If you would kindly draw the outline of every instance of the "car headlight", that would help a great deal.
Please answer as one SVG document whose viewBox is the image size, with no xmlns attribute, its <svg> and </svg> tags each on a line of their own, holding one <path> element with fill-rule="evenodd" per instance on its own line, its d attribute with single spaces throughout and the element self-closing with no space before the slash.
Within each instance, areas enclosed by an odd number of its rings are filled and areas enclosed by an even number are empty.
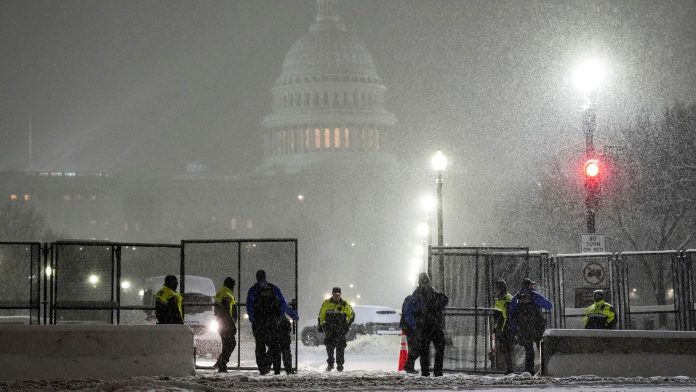
<svg viewBox="0 0 696 392">
<path fill-rule="evenodd" d="M 219 324 L 218 324 L 217 320 L 211 320 L 208 324 L 208 326 L 207 327 L 209 331 L 214 332 L 218 332 L 219 328 Z"/>
</svg>

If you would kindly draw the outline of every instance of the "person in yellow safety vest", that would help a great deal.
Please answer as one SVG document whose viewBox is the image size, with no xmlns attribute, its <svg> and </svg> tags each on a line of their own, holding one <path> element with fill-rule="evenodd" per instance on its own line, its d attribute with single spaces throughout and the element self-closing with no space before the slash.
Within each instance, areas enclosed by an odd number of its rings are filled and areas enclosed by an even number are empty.
<svg viewBox="0 0 696 392">
<path fill-rule="evenodd" d="M 167 275 L 164 281 L 164 285 L 155 295 L 155 309 L 157 324 L 184 324 L 182 306 L 183 298 L 176 290 L 178 283 L 176 276 L 172 275 Z"/>
<path fill-rule="evenodd" d="M 341 287 L 334 287 L 332 291 L 332 297 L 323 301 L 318 317 L 319 330 L 325 333 L 324 343 L 326 347 L 328 357 L 326 372 L 333 370 L 335 358 L 337 371 L 343 371 L 344 359 L 344 350 L 346 346 L 346 335 L 355 318 L 351 305 L 346 301 L 341 298 Z"/>
<path fill-rule="evenodd" d="M 497 369 L 500 358 L 504 358 L 506 375 L 513 372 L 512 356 L 514 341 L 508 320 L 510 306 L 512 299 L 512 295 L 508 292 L 506 282 L 502 279 L 495 281 L 496 294 L 495 307 L 498 311 L 494 317 L 496 321 L 494 329 L 495 337 L 496 362 L 495 366 Z"/>
<path fill-rule="evenodd" d="M 585 312 L 584 323 L 585 329 L 614 329 L 616 322 L 616 314 L 613 306 L 605 301 L 605 294 L 603 290 L 594 290 L 593 297 L 595 302 L 590 306 L 586 308 Z"/>
<path fill-rule="evenodd" d="M 226 373 L 229 359 L 236 346 L 235 336 L 237 331 L 235 322 L 237 318 L 237 310 L 235 298 L 233 292 L 236 283 L 233 278 L 227 277 L 223 284 L 214 297 L 214 313 L 218 322 L 218 330 L 222 344 L 222 350 L 214 366 L 222 373 Z"/>
</svg>

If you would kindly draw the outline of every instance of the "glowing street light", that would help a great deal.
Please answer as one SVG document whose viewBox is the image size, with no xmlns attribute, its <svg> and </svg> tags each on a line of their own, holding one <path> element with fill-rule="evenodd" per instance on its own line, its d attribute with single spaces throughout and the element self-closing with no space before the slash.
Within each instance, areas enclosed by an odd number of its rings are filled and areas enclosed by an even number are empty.
<svg viewBox="0 0 696 392">
<path fill-rule="evenodd" d="M 420 238 L 426 238 L 430 233 L 430 228 L 428 224 L 422 222 L 417 225 L 416 231 Z"/>
<path fill-rule="evenodd" d="M 589 95 L 597 91 L 603 83 L 605 78 L 605 67 L 598 59 L 587 59 L 578 65 L 573 72 L 573 83 L 577 90 L 587 95 Z"/>
<path fill-rule="evenodd" d="M 94 286 L 95 285 L 99 282 L 99 278 L 97 275 L 93 274 L 90 274 L 88 278 L 88 282 Z"/>
</svg>

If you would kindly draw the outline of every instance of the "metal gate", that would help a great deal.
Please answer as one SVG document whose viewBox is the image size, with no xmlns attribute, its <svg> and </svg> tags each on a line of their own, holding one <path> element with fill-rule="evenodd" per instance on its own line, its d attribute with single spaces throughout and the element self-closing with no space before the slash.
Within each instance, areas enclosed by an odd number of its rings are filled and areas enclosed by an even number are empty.
<svg viewBox="0 0 696 392">
<path fill-rule="evenodd" d="M 0 324 L 39 324 L 41 318 L 42 285 L 41 273 L 44 269 L 42 265 L 44 248 L 39 242 L 0 242 Z"/>
<path fill-rule="evenodd" d="M 239 308 L 237 324 L 236 366 L 231 362 L 229 367 L 237 369 L 257 369 L 254 350 L 255 343 L 250 322 L 247 317 L 245 303 L 248 290 L 256 283 L 255 275 L 257 270 L 262 269 L 266 271 L 268 282 L 273 283 L 280 288 L 288 303 L 298 300 L 298 256 L 297 239 L 245 239 L 241 240 L 182 240 L 182 292 L 186 295 L 190 280 L 202 277 L 211 280 L 216 288 L 220 286 L 226 277 L 231 277 L 236 280 L 235 295 Z M 197 348 L 199 359 L 213 360 L 220 351 L 219 336 L 204 332 L 197 340 Z M 211 306 L 210 302 L 197 303 L 190 300 L 185 306 L 185 311 L 200 315 L 208 311 Z M 297 327 L 294 323 L 292 328 L 295 359 L 297 359 Z"/>
<path fill-rule="evenodd" d="M 610 253 L 588 253 L 586 254 L 560 254 L 551 258 L 549 264 L 549 280 L 553 285 L 552 294 L 549 298 L 554 304 L 554 320 L 551 324 L 556 328 L 563 328 L 579 329 L 584 328 L 583 323 L 585 308 L 593 303 L 593 292 L 598 289 L 604 289 L 608 301 L 614 305 L 617 315 L 617 328 L 621 328 L 625 323 L 623 316 L 625 306 L 625 294 L 618 282 L 620 278 L 620 267 L 615 261 L 614 255 Z"/>
<path fill-rule="evenodd" d="M 507 282 L 509 290 L 514 293 L 521 285 L 521 281 L 528 277 L 539 282 L 541 291 L 545 290 L 544 268 L 547 263 L 548 256 L 547 252 L 529 252 L 527 248 L 485 247 L 431 247 L 429 249 L 429 272 L 434 288 L 446 294 L 450 299 L 445 315 L 445 325 L 446 341 L 444 369 L 450 371 L 498 371 L 492 364 L 496 362 L 495 355 L 491 356 L 493 319 L 494 312 L 494 280 L 503 279 Z"/>
</svg>

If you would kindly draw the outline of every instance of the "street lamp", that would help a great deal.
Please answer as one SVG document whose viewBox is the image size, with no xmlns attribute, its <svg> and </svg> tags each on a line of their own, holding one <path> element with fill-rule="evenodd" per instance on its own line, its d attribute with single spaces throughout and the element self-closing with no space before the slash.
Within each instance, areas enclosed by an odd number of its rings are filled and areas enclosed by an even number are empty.
<svg viewBox="0 0 696 392">
<path fill-rule="evenodd" d="M 447 159 L 441 151 L 437 151 L 431 160 L 432 167 L 437 173 L 437 178 L 436 182 L 437 186 L 437 241 L 438 247 L 442 247 L 444 245 L 443 236 L 443 214 L 442 191 L 443 184 L 442 175 L 443 172 L 447 166 Z M 439 251 L 438 264 L 438 268 L 441 281 L 441 288 L 444 288 L 444 259 L 441 248 Z M 432 280 L 432 274 L 429 267 L 428 269 Z"/>
<path fill-rule="evenodd" d="M 442 201 L 442 186 L 443 188 L 442 174 L 447 165 L 447 158 L 441 151 L 437 151 L 431 160 L 432 167 L 437 173 L 437 181 L 436 179 L 437 191 L 437 243 L 439 247 L 443 247 L 443 224 Z"/>
<path fill-rule="evenodd" d="M 601 85 L 604 79 L 604 68 L 598 60 L 594 59 L 590 59 L 580 64 L 576 69 L 573 76 L 573 80 L 576 88 L 585 95 L 587 102 L 582 109 L 582 115 L 583 131 L 586 143 L 585 150 L 585 158 L 587 162 L 596 161 L 593 139 L 594 133 L 596 129 L 596 105 L 593 101 L 594 94 Z M 587 233 L 595 233 L 595 212 L 598 206 L 598 194 L 599 190 L 594 175 L 587 174 L 592 178 L 585 182 L 586 194 L 587 222 Z"/>
</svg>

